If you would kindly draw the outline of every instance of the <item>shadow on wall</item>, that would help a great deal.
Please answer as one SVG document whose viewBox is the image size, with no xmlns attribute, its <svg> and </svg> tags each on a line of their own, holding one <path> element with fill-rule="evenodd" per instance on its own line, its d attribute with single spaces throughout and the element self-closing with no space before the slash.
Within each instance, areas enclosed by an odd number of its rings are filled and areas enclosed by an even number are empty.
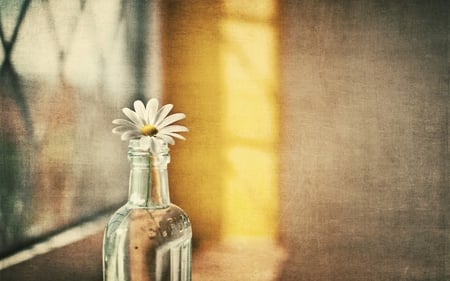
<svg viewBox="0 0 450 281">
<path fill-rule="evenodd" d="M 0 120 L 2 131 L 2 141 L 0 146 L 2 178 L 3 188 L 0 189 L 1 194 L 0 199 L 0 221 L 2 221 L 1 229 L 0 249 L 6 251 L 14 249 L 12 241 L 16 239 L 23 239 L 23 234 L 24 230 L 30 221 L 25 206 L 28 206 L 31 199 L 28 195 L 26 179 L 30 178 L 31 172 L 31 168 L 29 163 L 23 155 L 30 154 L 21 150 L 18 146 L 25 143 L 31 143 L 29 139 L 25 137 L 19 138 L 20 135 L 25 136 L 24 132 L 29 128 L 32 130 L 28 106 L 21 91 L 18 76 L 10 64 L 3 64 L 0 70 L 0 82 L 2 86 L 0 98 L 1 106 Z M 14 89 L 12 97 L 6 98 L 7 94 L 9 93 L 8 89 Z M 15 111 L 6 110 L 11 108 L 16 108 Z M 21 122 L 14 122 L 14 120 L 24 120 Z"/>
<path fill-rule="evenodd" d="M 35 241 L 122 203 L 127 193 L 128 164 L 126 158 L 126 148 L 120 141 L 110 142 L 111 122 L 130 99 L 143 91 L 146 81 L 137 81 L 133 74 L 138 66 L 134 65 L 133 48 L 140 46 L 130 34 L 136 30 L 133 1 L 125 5 L 120 1 L 93 1 L 89 2 L 65 1 L 11 1 L 2 3 L 0 26 L 1 49 L 0 54 L 0 257 L 5 256 Z"/>
</svg>

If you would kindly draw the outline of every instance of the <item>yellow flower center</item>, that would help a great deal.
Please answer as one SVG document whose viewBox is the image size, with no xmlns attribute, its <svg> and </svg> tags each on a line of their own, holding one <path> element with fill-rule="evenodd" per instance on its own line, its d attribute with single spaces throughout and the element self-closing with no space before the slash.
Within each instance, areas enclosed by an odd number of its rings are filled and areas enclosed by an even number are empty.
<svg viewBox="0 0 450 281">
<path fill-rule="evenodd" d="M 158 133 L 158 129 L 154 126 L 149 124 L 141 128 L 140 130 L 142 134 L 142 135 L 146 136 L 150 136 L 151 137 L 157 134 Z"/>
</svg>

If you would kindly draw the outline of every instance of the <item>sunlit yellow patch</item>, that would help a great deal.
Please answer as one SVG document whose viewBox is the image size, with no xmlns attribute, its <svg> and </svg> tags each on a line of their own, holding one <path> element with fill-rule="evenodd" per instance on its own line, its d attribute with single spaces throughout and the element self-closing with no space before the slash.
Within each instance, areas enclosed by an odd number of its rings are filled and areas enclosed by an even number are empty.
<svg viewBox="0 0 450 281">
<path fill-rule="evenodd" d="M 141 131 L 142 135 L 147 136 L 151 136 L 149 137 L 156 135 L 158 132 L 157 128 L 154 126 L 149 124 L 142 127 L 140 131 Z"/>
<path fill-rule="evenodd" d="M 173 50 L 174 58 L 187 62 L 183 67 L 174 67 L 170 58 L 166 64 L 168 68 L 168 85 L 175 85 L 174 93 L 183 92 L 183 87 L 193 87 L 189 95 L 176 95 L 172 97 L 193 116 L 200 112 L 203 117 L 195 119 L 197 130 L 204 130 L 204 134 L 190 134 L 189 143 L 198 149 L 187 149 L 177 152 L 177 158 L 182 157 L 179 162 L 191 163 L 195 169 L 177 166 L 180 175 L 177 181 L 184 181 L 185 186 L 195 182 L 195 191 L 186 193 L 183 189 L 172 189 L 171 193 L 175 199 L 190 215 L 199 240 L 216 240 L 240 237 L 262 237 L 277 238 L 279 211 L 278 145 L 279 141 L 279 100 L 277 6 L 278 0 L 251 0 L 247 1 L 233 0 L 208 1 L 216 9 L 205 9 L 203 1 L 189 1 L 192 5 L 185 5 L 189 12 L 172 14 L 170 18 L 179 24 L 168 40 L 181 47 Z M 207 26 L 219 35 L 217 40 L 204 40 L 209 37 L 209 32 L 199 32 L 198 26 Z M 215 17 L 211 17 L 210 10 L 215 10 Z M 198 48 L 202 49 L 202 56 L 198 56 Z M 211 88 L 215 88 L 215 94 L 211 95 Z M 205 177 L 208 173 L 215 177 Z"/>
<path fill-rule="evenodd" d="M 277 149 L 278 137 L 278 81 L 277 32 L 273 24 L 276 1 L 272 0 L 248 1 L 226 0 L 226 12 L 230 15 L 221 21 L 221 33 L 226 43 L 221 46 L 221 59 L 224 99 L 223 98 L 224 110 L 223 127 L 225 134 L 223 141 L 227 144 L 225 154 L 229 166 L 224 169 L 223 212 L 222 236 L 226 238 L 248 236 L 277 237 L 278 221 L 278 179 L 277 175 L 278 159 Z M 236 14 L 242 15 L 236 18 Z"/>
</svg>

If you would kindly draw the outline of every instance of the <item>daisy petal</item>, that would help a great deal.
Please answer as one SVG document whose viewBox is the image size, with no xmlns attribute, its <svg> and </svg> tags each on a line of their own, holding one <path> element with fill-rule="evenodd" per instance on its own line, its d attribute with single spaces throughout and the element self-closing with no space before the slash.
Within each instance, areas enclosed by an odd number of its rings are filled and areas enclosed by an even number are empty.
<svg viewBox="0 0 450 281">
<path fill-rule="evenodd" d="M 177 132 L 185 132 L 190 131 L 187 128 L 187 127 L 179 125 L 172 125 L 165 127 L 159 130 L 158 136 L 159 135 Z"/>
<path fill-rule="evenodd" d="M 146 110 L 144 105 L 142 101 L 138 100 L 134 102 L 134 108 L 136 113 L 140 119 L 144 121 L 144 124 L 148 122 L 147 117 Z"/>
<path fill-rule="evenodd" d="M 155 120 L 154 125 L 157 126 L 164 120 L 171 110 L 172 110 L 173 106 L 172 104 L 167 104 L 163 106 L 162 106 L 159 110 L 156 116 Z"/>
<path fill-rule="evenodd" d="M 113 133 L 118 134 L 122 134 L 128 131 L 134 131 L 138 132 L 135 127 L 133 128 L 128 127 L 130 126 L 119 126 L 112 129 L 112 131 Z"/>
<path fill-rule="evenodd" d="M 146 106 L 146 110 L 147 120 L 148 124 L 154 124 L 155 119 L 158 111 L 158 100 L 153 98 L 149 100 Z"/>
<path fill-rule="evenodd" d="M 133 128 L 137 127 L 135 126 L 137 125 L 127 120 L 123 119 L 116 119 L 112 121 L 113 124 L 120 125 L 129 126 Z"/>
<path fill-rule="evenodd" d="M 174 139 L 170 136 L 167 134 L 165 134 L 157 136 L 169 144 L 174 145 L 175 143 Z"/>
<path fill-rule="evenodd" d="M 128 131 L 124 133 L 121 136 L 121 140 L 129 140 L 134 138 L 138 138 L 140 135 L 141 134 L 137 131 Z"/>
<path fill-rule="evenodd" d="M 140 144 L 141 148 L 146 150 L 150 148 L 152 141 L 150 137 L 146 136 L 145 137 L 141 137 L 140 140 Z"/>
<path fill-rule="evenodd" d="M 155 155 L 159 154 L 158 153 L 158 145 L 155 138 L 153 137 L 151 137 L 150 140 L 151 140 L 150 145 L 150 151 Z"/>
<path fill-rule="evenodd" d="M 175 122 L 183 119 L 186 117 L 184 113 L 175 113 L 165 118 L 157 127 L 161 129 Z"/>
<path fill-rule="evenodd" d="M 167 133 L 164 135 L 169 135 L 169 136 L 177 138 L 182 140 L 186 140 L 187 139 L 183 136 L 179 134 L 175 133 Z"/>
<path fill-rule="evenodd" d="M 144 123 L 143 122 L 136 113 L 128 108 L 123 108 L 122 111 L 131 121 L 137 125 L 142 126 L 143 126 Z"/>
</svg>

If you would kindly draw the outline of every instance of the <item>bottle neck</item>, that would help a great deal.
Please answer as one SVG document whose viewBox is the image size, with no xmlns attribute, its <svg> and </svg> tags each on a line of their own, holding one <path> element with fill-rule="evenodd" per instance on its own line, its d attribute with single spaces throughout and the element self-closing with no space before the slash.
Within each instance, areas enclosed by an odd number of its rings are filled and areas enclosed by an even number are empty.
<svg viewBox="0 0 450 281">
<path fill-rule="evenodd" d="M 167 165 L 170 159 L 167 151 L 156 155 L 148 151 L 144 151 L 130 145 L 129 155 L 130 165 L 130 170 L 129 193 L 128 204 L 139 207 L 158 208 L 167 208 L 170 204 L 170 200 L 168 178 Z"/>
</svg>

